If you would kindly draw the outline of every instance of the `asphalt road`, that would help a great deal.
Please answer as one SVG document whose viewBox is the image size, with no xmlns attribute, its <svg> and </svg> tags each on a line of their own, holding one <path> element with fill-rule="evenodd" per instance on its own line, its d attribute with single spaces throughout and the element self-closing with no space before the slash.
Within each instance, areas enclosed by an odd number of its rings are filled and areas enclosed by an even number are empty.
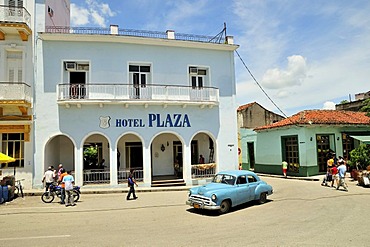
<svg viewBox="0 0 370 247">
<path fill-rule="evenodd" d="M 0 207 L 0 246 L 370 246 L 370 240 L 368 232 L 370 225 L 369 215 L 370 189 L 357 186 L 355 182 L 349 182 L 349 192 L 320 186 L 320 182 L 264 177 L 262 178 L 274 187 L 274 193 L 267 204 L 260 205 L 249 203 L 234 209 L 229 214 L 219 215 L 214 212 L 194 210 L 185 205 L 187 191 L 167 192 L 152 192 L 138 193 L 138 200 L 126 201 L 125 194 L 82 194 L 80 202 L 74 207 L 65 207 L 57 203 L 47 204 L 43 203 L 38 196 L 17 199 Z"/>
</svg>

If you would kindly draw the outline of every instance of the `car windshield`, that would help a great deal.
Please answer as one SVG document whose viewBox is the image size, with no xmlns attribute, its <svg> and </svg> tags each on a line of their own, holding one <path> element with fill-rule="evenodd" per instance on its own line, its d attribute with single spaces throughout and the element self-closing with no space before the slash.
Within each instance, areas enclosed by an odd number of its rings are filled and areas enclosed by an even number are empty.
<svg viewBox="0 0 370 247">
<path fill-rule="evenodd" d="M 235 178 L 236 180 L 235 176 L 230 175 L 226 174 L 218 174 L 213 178 L 212 182 L 215 183 L 223 183 L 233 185 L 235 182 Z"/>
</svg>

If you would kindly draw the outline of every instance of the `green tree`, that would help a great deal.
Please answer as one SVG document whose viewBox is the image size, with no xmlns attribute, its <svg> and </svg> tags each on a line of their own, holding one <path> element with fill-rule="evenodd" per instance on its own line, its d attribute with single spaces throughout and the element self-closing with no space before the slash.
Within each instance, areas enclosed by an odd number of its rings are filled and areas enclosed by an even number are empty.
<svg viewBox="0 0 370 247">
<path fill-rule="evenodd" d="M 341 104 L 345 104 L 350 102 L 347 100 L 343 100 L 339 103 Z"/>
<path fill-rule="evenodd" d="M 98 155 L 98 148 L 93 146 L 91 146 L 84 149 L 84 156 L 89 163 L 94 163 L 94 165 L 97 161 Z"/>
<path fill-rule="evenodd" d="M 362 144 L 360 144 L 359 147 L 356 148 L 350 152 L 350 165 L 353 167 L 357 166 L 355 165 L 358 164 L 362 166 L 362 169 L 370 164 L 370 145 Z"/>
<path fill-rule="evenodd" d="M 361 107 L 360 111 L 364 112 L 368 112 L 366 114 L 369 118 L 370 116 L 370 98 L 369 98 L 365 100 L 364 100 L 362 108 Z"/>
</svg>

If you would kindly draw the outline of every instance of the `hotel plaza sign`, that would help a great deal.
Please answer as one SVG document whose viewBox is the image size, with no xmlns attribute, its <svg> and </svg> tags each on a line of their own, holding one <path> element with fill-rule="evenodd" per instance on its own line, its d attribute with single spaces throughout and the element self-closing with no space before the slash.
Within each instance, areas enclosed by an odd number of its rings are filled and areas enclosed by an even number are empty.
<svg viewBox="0 0 370 247">
<path fill-rule="evenodd" d="M 109 116 L 100 116 L 100 125 L 99 123 L 100 128 L 106 129 L 110 127 L 123 128 L 137 128 L 152 127 L 156 128 L 167 127 L 182 128 L 187 127 L 191 127 L 190 119 L 187 114 L 167 114 L 149 113 L 146 119 L 142 118 L 117 118 L 111 121 L 113 119 Z"/>
</svg>

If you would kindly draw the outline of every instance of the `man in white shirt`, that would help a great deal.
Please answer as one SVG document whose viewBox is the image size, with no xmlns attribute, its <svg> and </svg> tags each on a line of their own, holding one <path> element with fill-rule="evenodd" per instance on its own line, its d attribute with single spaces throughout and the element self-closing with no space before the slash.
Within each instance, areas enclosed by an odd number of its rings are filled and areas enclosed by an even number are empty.
<svg viewBox="0 0 370 247">
<path fill-rule="evenodd" d="M 343 163 L 339 165 L 337 169 L 338 169 L 339 181 L 336 189 L 338 190 L 341 185 L 346 191 L 348 191 L 348 187 L 346 183 L 345 182 L 345 177 L 347 168 L 345 164 L 344 165 L 344 161 Z"/>
<path fill-rule="evenodd" d="M 47 171 L 44 174 L 42 181 L 44 183 L 45 181 L 45 191 L 47 192 L 49 190 L 49 186 L 55 181 L 55 174 L 51 167 L 49 166 Z"/>
</svg>

